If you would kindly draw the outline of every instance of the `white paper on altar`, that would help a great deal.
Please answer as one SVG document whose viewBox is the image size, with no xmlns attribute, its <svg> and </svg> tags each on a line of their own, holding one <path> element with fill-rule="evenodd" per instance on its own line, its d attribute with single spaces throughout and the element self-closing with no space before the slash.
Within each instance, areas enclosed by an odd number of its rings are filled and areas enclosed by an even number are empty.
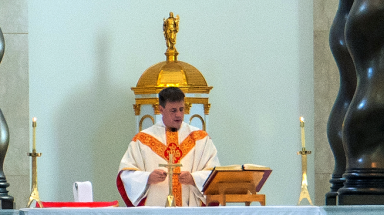
<svg viewBox="0 0 384 215">
<path fill-rule="evenodd" d="M 93 202 L 93 198 L 92 185 L 90 181 L 87 181 L 83 182 L 75 182 L 73 185 L 74 202 Z"/>
</svg>

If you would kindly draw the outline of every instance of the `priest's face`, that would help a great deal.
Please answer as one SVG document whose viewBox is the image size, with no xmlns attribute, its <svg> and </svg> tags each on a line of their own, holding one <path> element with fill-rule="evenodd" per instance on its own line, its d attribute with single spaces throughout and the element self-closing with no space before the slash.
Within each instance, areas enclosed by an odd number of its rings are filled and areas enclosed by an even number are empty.
<svg viewBox="0 0 384 215">
<path fill-rule="evenodd" d="M 167 128 L 171 129 L 174 128 L 179 129 L 183 121 L 184 117 L 184 101 L 180 101 L 178 102 L 166 102 L 166 103 L 165 107 L 159 106 L 159 109 L 162 115 L 163 122 Z"/>
</svg>

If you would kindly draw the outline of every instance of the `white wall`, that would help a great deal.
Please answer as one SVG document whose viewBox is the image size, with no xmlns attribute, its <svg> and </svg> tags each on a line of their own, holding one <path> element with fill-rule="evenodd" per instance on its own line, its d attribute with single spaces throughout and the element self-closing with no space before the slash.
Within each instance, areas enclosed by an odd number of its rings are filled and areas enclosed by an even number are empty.
<svg viewBox="0 0 384 215">
<path fill-rule="evenodd" d="M 312 0 L 279 0 L 207 1 L 203 0 L 185 1 L 145 1 L 105 0 L 83 1 L 34 0 L 29 2 L 30 98 L 30 117 L 37 116 L 37 151 L 43 154 L 38 160 L 38 175 L 40 198 L 44 201 L 73 201 L 72 186 L 74 181 L 92 180 L 95 201 L 121 200 L 115 185 L 115 180 L 120 160 L 135 132 L 135 121 L 133 108 L 134 96 L 131 90 L 145 69 L 165 59 L 165 42 L 162 32 L 162 22 L 171 11 L 180 15 L 180 30 L 177 36 L 178 59 L 192 64 L 202 72 L 210 86 L 214 87 L 210 94 L 211 103 L 209 129 L 211 137 L 217 147 L 222 165 L 249 163 L 255 163 L 271 167 L 273 172 L 261 192 L 267 195 L 267 205 L 297 205 L 301 182 L 301 161 L 296 152 L 300 150 L 300 137 L 299 116 L 305 116 L 307 148 L 313 151 L 313 51 Z M 313 160 L 314 154 L 309 156 L 309 192 L 314 196 Z"/>
</svg>

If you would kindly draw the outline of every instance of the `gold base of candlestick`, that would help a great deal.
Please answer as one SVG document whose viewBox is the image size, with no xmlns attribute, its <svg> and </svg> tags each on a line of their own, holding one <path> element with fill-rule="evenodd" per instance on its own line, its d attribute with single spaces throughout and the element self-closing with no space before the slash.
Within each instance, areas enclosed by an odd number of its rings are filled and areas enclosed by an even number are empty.
<svg viewBox="0 0 384 215">
<path fill-rule="evenodd" d="M 299 200 L 297 206 L 298 204 L 299 206 L 303 199 L 307 199 L 310 205 L 313 205 L 308 191 L 307 172 L 307 155 L 312 153 L 310 152 L 312 151 L 306 151 L 305 147 L 303 147 L 302 150 L 297 152 L 298 155 L 301 155 L 302 159 L 302 182 L 300 195 Z"/>
<path fill-rule="evenodd" d="M 39 203 L 40 208 L 43 208 L 43 205 L 41 201 L 40 202 L 39 194 L 37 188 L 34 188 L 32 191 L 32 192 L 29 198 L 29 203 L 28 201 L 27 207 L 29 208 L 31 204 L 33 201 L 34 200 Z"/>
<path fill-rule="evenodd" d="M 301 203 L 303 199 L 307 199 L 310 205 L 314 205 L 313 204 L 310 197 L 306 184 L 304 187 L 302 184 L 300 195 L 299 200 L 297 205 L 301 205 L 299 204 Z"/>
<path fill-rule="evenodd" d="M 167 196 L 167 200 L 165 206 L 166 207 L 176 207 L 175 200 L 173 195 L 169 195 Z"/>
<path fill-rule="evenodd" d="M 39 157 L 43 154 L 41 153 L 36 153 L 36 151 L 34 148 L 32 153 L 27 153 L 27 155 L 32 157 L 32 191 L 27 204 L 27 207 L 31 207 L 30 206 L 33 201 L 34 200 L 39 203 L 40 208 L 44 207 L 43 206 L 42 202 L 40 201 L 39 194 L 37 187 L 37 157 Z"/>
</svg>

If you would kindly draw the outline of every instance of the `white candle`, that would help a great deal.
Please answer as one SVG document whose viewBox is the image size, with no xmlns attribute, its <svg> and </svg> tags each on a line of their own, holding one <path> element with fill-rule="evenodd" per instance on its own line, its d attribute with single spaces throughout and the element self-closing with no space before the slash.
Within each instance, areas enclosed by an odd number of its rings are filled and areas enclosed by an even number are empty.
<svg viewBox="0 0 384 215">
<path fill-rule="evenodd" d="M 37 126 L 36 119 L 37 121 L 36 117 L 33 117 L 32 121 L 33 133 L 33 150 L 36 150 L 36 124 Z"/>
<path fill-rule="evenodd" d="M 300 117 L 300 121 L 301 133 L 301 138 L 302 148 L 305 148 L 305 137 L 304 122 L 304 118 L 302 117 Z"/>
</svg>

